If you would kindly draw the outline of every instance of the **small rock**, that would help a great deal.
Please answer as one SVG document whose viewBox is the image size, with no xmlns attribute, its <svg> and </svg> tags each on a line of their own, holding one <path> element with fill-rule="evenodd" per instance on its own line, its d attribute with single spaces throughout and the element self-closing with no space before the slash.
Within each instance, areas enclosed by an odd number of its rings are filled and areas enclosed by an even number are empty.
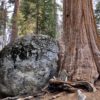
<svg viewBox="0 0 100 100">
<path fill-rule="evenodd" d="M 86 100 L 86 95 L 85 95 L 80 91 L 82 90 L 77 90 L 78 98 L 78 100 Z"/>
</svg>

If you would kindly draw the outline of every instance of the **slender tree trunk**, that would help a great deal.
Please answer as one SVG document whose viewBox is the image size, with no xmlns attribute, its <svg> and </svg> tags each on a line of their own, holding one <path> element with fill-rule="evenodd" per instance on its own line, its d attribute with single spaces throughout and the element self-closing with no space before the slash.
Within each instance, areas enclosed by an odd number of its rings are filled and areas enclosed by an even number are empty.
<svg viewBox="0 0 100 100">
<path fill-rule="evenodd" d="M 59 5 L 59 6 L 56 6 L 56 32 L 57 32 L 57 38 L 60 38 L 61 34 L 63 33 L 63 17 L 62 16 L 63 15 L 63 11 L 62 10 L 63 9 L 63 0 L 60 0 L 58 1 L 58 0 L 55 1 L 57 5 Z M 60 3 L 59 3 L 60 2 Z M 60 6 L 60 7 L 59 7 Z"/>
<path fill-rule="evenodd" d="M 4 47 L 6 43 L 5 39 L 6 29 L 7 15 L 7 10 L 5 6 L 5 1 L 2 1 L 1 4 L 1 6 L 0 10 L 1 14 L 0 19 L 1 17 L 0 22 L 0 28 L 1 30 L 0 35 L 4 36 L 3 37 L 2 48 Z"/>
<path fill-rule="evenodd" d="M 97 36 L 97 32 L 96 27 L 95 20 L 93 12 L 92 4 L 92 0 L 64 0 L 64 34 L 62 34 L 62 41 L 60 44 L 60 46 L 64 49 L 61 49 L 60 58 L 60 72 L 62 69 L 66 69 L 68 76 L 69 80 L 76 81 L 80 81 L 82 80 L 87 81 L 93 83 L 94 83 L 95 80 L 97 80 L 99 74 L 97 73 L 100 73 L 100 53 L 98 49 L 98 46 L 96 42 L 98 38 Z"/>
<path fill-rule="evenodd" d="M 7 9 L 8 8 L 4 7 L 4 18 L 3 16 L 4 21 L 3 25 L 4 25 L 3 38 L 3 43 L 5 47 L 6 44 L 6 30 L 7 18 Z"/>
<path fill-rule="evenodd" d="M 36 34 L 38 34 L 39 30 L 39 1 L 37 0 L 36 3 Z"/>
<path fill-rule="evenodd" d="M 11 41 L 9 42 L 13 42 L 17 37 L 18 33 L 18 27 L 17 23 L 18 19 L 17 21 L 18 17 L 18 13 L 19 7 L 19 0 L 15 0 L 14 10 L 12 18 L 12 28 Z"/>
</svg>

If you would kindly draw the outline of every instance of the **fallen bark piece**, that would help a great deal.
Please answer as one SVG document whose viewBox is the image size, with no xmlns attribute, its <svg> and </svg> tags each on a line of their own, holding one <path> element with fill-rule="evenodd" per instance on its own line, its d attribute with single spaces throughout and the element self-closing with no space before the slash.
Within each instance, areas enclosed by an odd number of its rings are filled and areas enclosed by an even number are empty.
<svg viewBox="0 0 100 100">
<path fill-rule="evenodd" d="M 33 100 L 33 96 L 27 96 L 29 97 L 19 98 L 16 100 Z"/>
<path fill-rule="evenodd" d="M 55 79 L 51 79 L 49 80 L 49 84 L 72 84 L 72 82 L 68 81 L 67 82 L 65 81 L 60 80 L 56 78 L 56 81 Z"/>
<path fill-rule="evenodd" d="M 63 92 L 64 91 L 74 93 L 72 92 L 77 92 L 75 91 L 78 90 L 73 87 L 68 83 L 67 83 L 64 81 L 56 80 L 52 79 L 49 81 L 48 90 L 51 92 Z"/>
<path fill-rule="evenodd" d="M 9 97 L 2 99 L 0 99 L 1 100 L 33 100 L 33 96 L 22 97 L 16 96 L 18 97 Z"/>
<path fill-rule="evenodd" d="M 48 89 L 50 92 L 64 92 L 62 91 L 72 92 L 72 93 L 77 91 L 77 89 L 82 89 L 88 92 L 95 92 L 96 90 L 96 89 L 91 83 L 84 81 L 71 82 L 67 81 L 67 82 L 61 80 L 55 79 L 57 80 L 53 79 L 50 79 Z"/>
<path fill-rule="evenodd" d="M 71 87 L 72 85 L 73 87 L 85 90 L 89 92 L 95 92 L 96 90 L 97 89 L 93 86 L 94 85 L 90 83 L 85 81 L 79 81 L 71 83 Z"/>
<path fill-rule="evenodd" d="M 8 98 L 0 99 L 1 100 L 16 100 L 20 97 L 6 97 Z"/>
</svg>

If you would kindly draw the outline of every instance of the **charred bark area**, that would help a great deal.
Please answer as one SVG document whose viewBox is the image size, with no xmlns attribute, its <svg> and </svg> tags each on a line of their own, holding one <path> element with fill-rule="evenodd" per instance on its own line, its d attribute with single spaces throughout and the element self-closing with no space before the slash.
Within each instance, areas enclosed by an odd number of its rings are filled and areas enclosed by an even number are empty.
<svg viewBox="0 0 100 100">
<path fill-rule="evenodd" d="M 97 39 L 97 33 L 95 21 L 94 14 L 93 16 L 92 0 L 64 0 L 64 32 L 62 35 L 62 42 L 60 42 L 60 48 L 61 46 L 60 52 L 61 50 L 60 57 L 60 71 L 63 69 L 65 69 L 67 72 L 69 80 L 74 81 L 87 81 L 93 83 L 94 83 L 95 79 L 96 81 L 98 77 L 98 73 L 100 73 L 99 62 L 100 57 L 100 53 L 99 51 L 96 43 Z"/>
</svg>

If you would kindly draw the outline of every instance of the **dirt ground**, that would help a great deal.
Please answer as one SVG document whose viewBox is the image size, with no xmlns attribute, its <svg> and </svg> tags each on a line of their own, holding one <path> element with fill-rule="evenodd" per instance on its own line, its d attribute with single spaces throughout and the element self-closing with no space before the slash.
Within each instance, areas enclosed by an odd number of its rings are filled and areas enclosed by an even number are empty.
<svg viewBox="0 0 100 100">
<path fill-rule="evenodd" d="M 55 94 L 56 95 L 52 94 L 47 94 L 39 99 L 37 100 L 78 100 L 78 98 L 77 93 L 73 93 L 69 94 L 64 92 L 63 93 Z M 93 93 L 87 93 L 89 92 L 84 93 L 84 92 L 82 93 L 86 95 L 86 100 L 100 100 L 100 90 L 97 91 Z M 33 99 L 36 100 L 38 99 Z"/>
<path fill-rule="evenodd" d="M 33 99 L 36 100 L 78 100 L 78 94 L 76 93 L 71 93 L 61 92 L 63 93 L 54 94 L 48 93 L 38 99 Z M 84 92 L 86 91 L 82 92 L 85 96 L 86 94 L 86 100 L 100 100 L 100 85 L 97 85 L 96 88 L 97 89 L 96 92 Z"/>
<path fill-rule="evenodd" d="M 1 100 L 79 100 L 78 97 L 78 96 L 77 92 L 73 93 L 68 93 L 64 92 L 58 93 L 51 93 L 47 92 L 45 95 L 43 92 L 42 96 L 38 96 L 35 98 L 32 97 L 34 96 L 30 96 L 25 98 L 22 98 L 24 97 L 17 99 L 12 98 L 14 99 L 7 98 L 9 99 L 6 98 L 4 99 L 0 99 Z M 83 93 L 86 97 L 86 99 L 84 100 L 100 100 L 100 84 L 99 82 L 97 87 L 96 85 L 96 90 L 97 88 L 96 92 L 88 92 L 80 90 L 82 91 L 82 95 Z M 82 98 L 81 100 L 83 100 Z"/>
</svg>

